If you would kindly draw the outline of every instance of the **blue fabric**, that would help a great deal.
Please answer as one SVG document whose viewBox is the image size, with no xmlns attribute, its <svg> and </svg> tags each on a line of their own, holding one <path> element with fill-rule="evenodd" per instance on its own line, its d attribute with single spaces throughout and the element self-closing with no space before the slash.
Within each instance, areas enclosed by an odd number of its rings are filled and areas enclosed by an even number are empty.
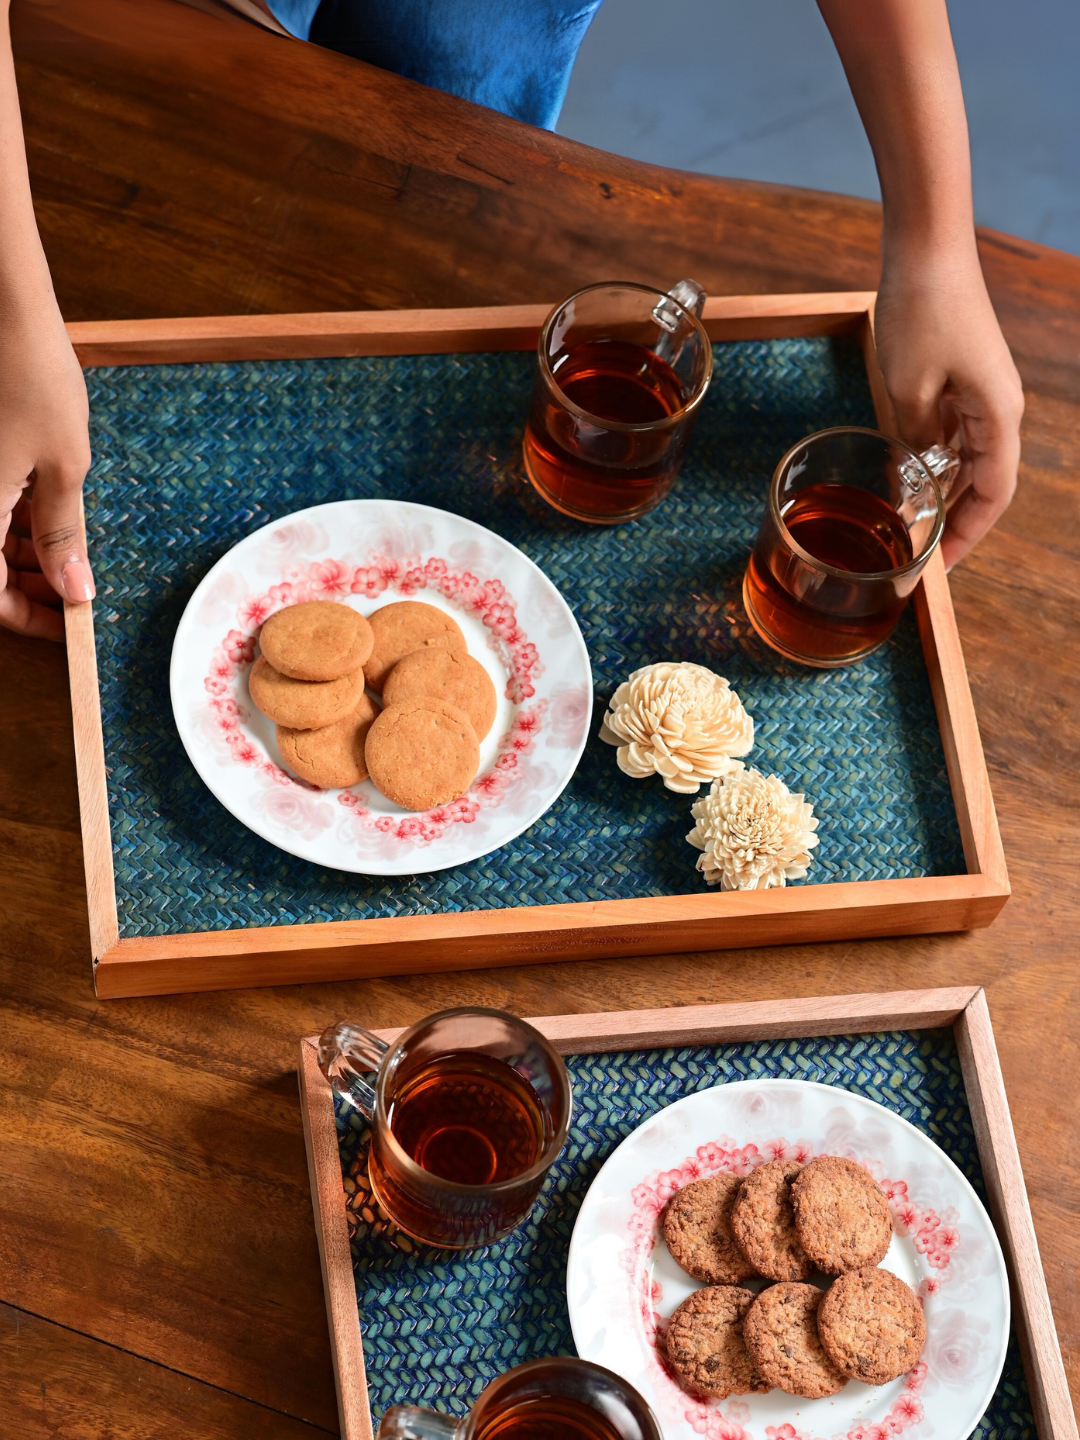
<svg viewBox="0 0 1080 1440">
<path fill-rule="evenodd" d="M 577 50 L 601 0 L 320 0 L 269 0 L 275 16 L 292 34 L 451 94 L 498 110 L 534 125 L 551 128 L 557 120 Z"/>
<path fill-rule="evenodd" d="M 319 4 L 319 0 L 268 0 L 269 7 L 279 22 L 295 37 L 304 40 L 308 39 L 312 21 Z"/>
</svg>

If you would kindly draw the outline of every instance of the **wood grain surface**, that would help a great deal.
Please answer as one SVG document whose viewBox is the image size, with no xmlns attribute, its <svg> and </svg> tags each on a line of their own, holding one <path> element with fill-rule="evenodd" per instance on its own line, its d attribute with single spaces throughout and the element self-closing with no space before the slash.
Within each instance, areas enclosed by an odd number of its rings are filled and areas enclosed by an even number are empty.
<svg viewBox="0 0 1080 1440">
<path fill-rule="evenodd" d="M 1004 236 L 982 235 L 983 265 L 1028 390 L 1021 491 L 1002 523 L 950 579 L 1015 895 L 992 927 L 974 934 L 597 962 L 105 1003 L 93 997 L 66 665 L 61 651 L 0 633 L 0 1293 L 3 1343 L 0 1435 L 286 1437 L 337 1431 L 336 1407 L 295 1077 L 297 1039 L 347 1015 L 373 1026 L 399 1026 L 445 1004 L 477 1001 L 538 1015 L 918 987 L 985 985 L 1047 1280 L 1075 1400 L 1080 1393 L 1080 1061 L 1076 815 L 1080 809 L 1080 665 L 1076 639 L 1080 568 L 1080 260 Z M 68 319 L 553 300 L 579 283 L 616 274 L 672 279 L 692 273 L 716 293 L 875 288 L 879 212 L 863 201 L 676 174 L 606 156 L 346 61 L 164 0 L 15 0 L 13 17 L 39 215 Z"/>
</svg>

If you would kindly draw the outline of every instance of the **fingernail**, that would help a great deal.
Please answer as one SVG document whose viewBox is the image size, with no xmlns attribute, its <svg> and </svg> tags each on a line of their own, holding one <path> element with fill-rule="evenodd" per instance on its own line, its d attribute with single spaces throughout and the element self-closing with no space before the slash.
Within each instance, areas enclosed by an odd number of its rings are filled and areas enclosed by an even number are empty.
<svg viewBox="0 0 1080 1440">
<path fill-rule="evenodd" d="M 69 563 L 62 568 L 61 577 L 65 596 L 70 602 L 80 603 L 92 600 L 97 593 L 89 563 L 83 560 L 77 560 Z"/>
</svg>

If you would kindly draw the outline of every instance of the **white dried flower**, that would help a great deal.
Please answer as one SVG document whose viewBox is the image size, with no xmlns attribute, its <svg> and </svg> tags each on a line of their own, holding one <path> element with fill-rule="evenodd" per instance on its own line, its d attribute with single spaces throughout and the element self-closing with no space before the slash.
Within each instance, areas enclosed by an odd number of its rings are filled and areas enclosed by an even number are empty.
<svg viewBox="0 0 1080 1440">
<path fill-rule="evenodd" d="M 661 775 L 667 789 L 686 794 L 696 793 L 702 784 L 743 767 L 731 757 L 746 755 L 753 745 L 754 723 L 726 679 L 702 666 L 686 662 L 662 662 L 638 669 L 615 691 L 600 731 L 600 738 L 618 747 L 618 766 L 633 778 L 645 778 L 654 773 Z"/>
<path fill-rule="evenodd" d="M 817 820 L 802 794 L 792 794 L 778 776 L 766 776 L 752 768 L 745 770 L 740 764 L 740 772 L 715 780 L 708 794 L 691 806 L 696 827 L 685 838 L 703 852 L 696 863 L 709 885 L 721 884 L 723 890 L 762 889 L 785 886 L 787 881 L 804 878 L 812 858 L 809 852 L 818 844 Z"/>
</svg>

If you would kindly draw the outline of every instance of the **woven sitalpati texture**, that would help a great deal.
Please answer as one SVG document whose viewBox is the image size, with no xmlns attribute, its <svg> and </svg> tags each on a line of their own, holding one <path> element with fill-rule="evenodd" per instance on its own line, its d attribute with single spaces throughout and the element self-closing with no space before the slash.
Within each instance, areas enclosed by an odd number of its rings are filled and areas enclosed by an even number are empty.
<svg viewBox="0 0 1080 1440">
<path fill-rule="evenodd" d="M 749 633 L 739 598 L 740 581 L 775 461 L 795 439 L 829 424 L 874 422 L 860 354 L 849 342 L 808 339 L 717 345 L 715 375 L 677 488 L 650 517 L 616 528 L 575 525 L 546 508 L 522 479 L 520 440 L 534 361 L 519 353 L 115 368 L 89 371 L 94 462 L 87 493 L 87 519 L 99 591 L 96 624 L 121 935 L 134 936 L 263 924 L 699 892 L 688 800 L 619 773 L 612 750 L 594 737 L 607 699 L 631 670 L 658 659 L 685 659 L 715 667 L 732 681 L 758 725 L 751 762 L 808 794 L 821 823 L 811 882 L 962 873 L 962 853 L 931 697 L 913 619 L 907 615 L 889 646 L 855 668 L 817 673 L 781 662 Z M 171 720 L 167 669 L 173 636 L 188 596 L 209 567 L 234 543 L 269 520 L 308 505 L 349 497 L 391 497 L 427 503 L 466 515 L 520 545 L 558 585 L 578 617 L 592 658 L 597 702 L 592 737 L 576 777 L 555 806 L 530 831 L 488 858 L 433 875 L 385 880 L 327 871 L 284 854 L 236 822 L 205 789 L 185 757 Z"/>
<path fill-rule="evenodd" d="M 763 1077 L 801 1078 L 833 1085 L 878 1101 L 932 1137 L 967 1176 L 985 1203 L 982 1174 L 952 1031 L 923 1031 L 566 1057 L 574 1089 L 575 1115 L 568 1142 L 527 1222 L 499 1244 L 454 1256 L 424 1248 L 408 1256 L 394 1249 L 358 1214 L 356 1174 L 363 1169 L 368 1127 L 356 1112 L 337 1101 L 337 1121 L 343 1177 L 355 1223 L 352 1252 L 372 1411 L 376 1422 L 391 1403 L 421 1403 L 461 1416 L 490 1380 L 514 1364 L 545 1355 L 574 1353 L 565 1300 L 565 1271 L 569 1241 L 580 1204 L 602 1163 L 619 1142 L 649 1116 L 688 1093 L 731 1081 Z M 1014 1335 L 995 1397 L 974 1435 L 983 1440 L 1034 1440 L 1036 1427 Z"/>
</svg>

